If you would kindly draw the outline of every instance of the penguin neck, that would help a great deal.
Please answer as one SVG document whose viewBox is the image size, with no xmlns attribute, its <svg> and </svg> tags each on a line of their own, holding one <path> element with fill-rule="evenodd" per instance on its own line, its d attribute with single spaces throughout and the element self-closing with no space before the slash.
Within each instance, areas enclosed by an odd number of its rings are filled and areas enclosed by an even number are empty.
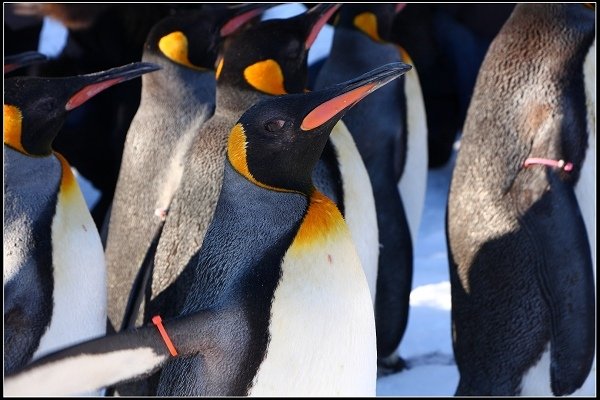
<svg viewBox="0 0 600 400">
<path fill-rule="evenodd" d="M 379 58 L 383 56 L 388 57 L 392 54 L 398 53 L 394 45 L 390 43 L 376 42 L 364 33 L 357 30 L 343 27 L 339 27 L 335 29 L 330 55 L 329 57 L 338 58 L 349 65 L 359 64 L 355 68 L 368 61 L 370 66 L 374 64 L 379 66 L 382 62 Z M 351 52 L 347 51 L 348 47 L 355 50 Z"/>
<path fill-rule="evenodd" d="M 186 311 L 192 311 L 211 306 L 218 300 L 217 295 L 210 287 L 215 285 L 214 278 L 208 271 L 215 270 L 223 280 L 222 285 L 227 286 L 235 282 L 235 276 L 247 270 L 261 270 L 274 279 L 275 275 L 271 276 L 271 272 L 264 270 L 268 267 L 277 270 L 276 276 L 279 277 L 279 265 L 285 252 L 292 242 L 308 206 L 308 198 L 303 194 L 291 192 L 278 192 L 255 185 L 234 169 L 227 158 L 224 162 L 224 173 L 221 191 L 212 221 L 207 231 L 199 256 L 198 264 L 203 266 L 197 271 L 204 271 L 196 276 L 189 300 L 186 304 Z M 223 243 L 236 243 L 236 246 L 223 246 Z"/>
<path fill-rule="evenodd" d="M 203 105 L 214 107 L 216 87 L 215 71 L 211 70 L 200 71 L 178 64 L 167 59 L 163 55 L 150 51 L 146 51 L 143 56 L 142 61 L 156 64 L 161 66 L 161 70 L 142 76 L 142 84 L 141 105 L 148 102 L 160 105 L 152 108 L 155 110 L 168 109 L 172 112 L 178 112 L 188 114 L 188 109 L 196 110 Z M 172 101 L 168 99 L 177 99 L 177 101 Z"/>
<path fill-rule="evenodd" d="M 263 98 L 270 95 L 251 89 L 243 88 L 230 85 L 231 84 L 217 82 L 216 99 L 216 109 L 219 111 L 225 110 L 230 111 L 243 112 Z"/>
<path fill-rule="evenodd" d="M 345 222 L 339 210 L 333 201 L 315 188 L 310 195 L 308 208 L 300 226 L 290 250 L 293 252 L 300 252 L 309 247 L 317 245 L 328 239 L 334 234 L 347 229 Z"/>
</svg>

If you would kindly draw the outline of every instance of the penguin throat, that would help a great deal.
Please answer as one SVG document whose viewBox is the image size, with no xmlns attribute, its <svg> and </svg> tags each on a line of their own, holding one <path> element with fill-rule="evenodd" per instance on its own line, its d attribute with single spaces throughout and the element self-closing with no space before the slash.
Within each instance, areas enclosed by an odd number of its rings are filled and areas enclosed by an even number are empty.
<svg viewBox="0 0 600 400">
<path fill-rule="evenodd" d="M 310 197 L 310 201 L 307 212 L 300 226 L 292 245 L 293 251 L 301 251 L 314 244 L 321 244 L 335 233 L 342 229 L 344 225 L 343 217 L 333 201 L 317 190 L 314 190 Z"/>
<path fill-rule="evenodd" d="M 4 126 L 4 143 L 14 149 L 24 154 L 30 154 L 23 148 L 21 139 L 22 129 L 22 114 L 18 107 L 4 104 L 3 112 Z"/>
<path fill-rule="evenodd" d="M 284 87 L 284 76 L 280 66 L 274 59 L 268 59 L 266 60 L 257 62 L 247 67 L 244 71 L 244 77 L 247 83 L 256 89 L 265 93 L 273 95 L 277 95 L 288 94 Z"/>
<path fill-rule="evenodd" d="M 373 40 L 377 42 L 384 42 L 379 35 L 378 30 L 377 18 L 373 13 L 365 12 L 360 14 L 355 17 L 353 22 L 355 27 L 357 28 L 368 36 Z"/>
<path fill-rule="evenodd" d="M 169 59 L 174 62 L 196 70 L 204 71 L 207 69 L 196 66 L 189 61 L 188 44 L 188 40 L 184 33 L 177 31 L 162 37 L 159 41 L 158 46 L 161 52 Z"/>
<path fill-rule="evenodd" d="M 408 64 L 414 64 L 413 60 L 412 59 L 408 53 L 404 48 L 400 46 L 396 46 L 401 56 L 402 61 Z"/>
<path fill-rule="evenodd" d="M 75 177 L 68 162 L 60 153 L 54 152 L 54 154 L 60 162 L 62 171 L 61 183 L 60 184 L 61 188 L 60 190 L 62 194 L 70 193 L 78 187 L 78 185 Z"/>
</svg>

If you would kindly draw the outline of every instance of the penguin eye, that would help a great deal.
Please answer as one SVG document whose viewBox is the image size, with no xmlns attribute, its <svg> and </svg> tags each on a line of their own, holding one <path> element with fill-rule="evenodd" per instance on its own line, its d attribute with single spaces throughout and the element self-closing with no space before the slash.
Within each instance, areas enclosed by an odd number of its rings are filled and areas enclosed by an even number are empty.
<svg viewBox="0 0 600 400">
<path fill-rule="evenodd" d="M 36 104 L 36 109 L 43 114 L 47 114 L 51 112 L 56 109 L 56 105 L 54 100 L 52 99 L 44 99 L 40 101 Z"/>
<path fill-rule="evenodd" d="M 280 119 L 274 119 L 272 120 L 271 120 L 265 124 L 265 129 L 270 132 L 275 132 L 280 130 L 284 127 L 285 123 L 285 121 Z"/>
</svg>

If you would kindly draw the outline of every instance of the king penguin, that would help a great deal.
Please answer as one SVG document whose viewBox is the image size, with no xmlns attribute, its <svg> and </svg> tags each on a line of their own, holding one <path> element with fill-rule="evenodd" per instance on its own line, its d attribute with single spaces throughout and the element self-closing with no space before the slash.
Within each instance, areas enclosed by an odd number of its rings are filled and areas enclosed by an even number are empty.
<svg viewBox="0 0 600 400">
<path fill-rule="evenodd" d="M 158 245 L 151 279 L 148 290 L 152 305 L 145 309 L 145 321 L 158 309 L 166 317 L 176 315 L 189 288 L 189 277 L 181 274 L 201 246 L 208 226 L 213 217 L 223 177 L 223 160 L 226 155 L 228 133 L 245 110 L 265 96 L 289 93 L 302 93 L 306 87 L 307 54 L 319 31 L 339 6 L 328 4 L 318 4 L 305 13 L 292 18 L 267 20 L 227 38 L 224 52 L 216 71 L 217 81 L 215 114 L 202 127 L 200 132 L 194 137 L 187 153 L 180 183 L 171 204 Z"/>
<path fill-rule="evenodd" d="M 52 151 L 52 143 L 65 120 L 68 112 L 106 88 L 157 69 L 155 65 L 147 63 L 136 63 L 94 74 L 62 78 L 15 77 L 4 80 L 4 240 L 3 245 L 4 319 L 4 358 L 5 374 L 17 370 L 32 360 L 66 345 L 104 334 L 106 326 L 106 273 L 104 257 L 99 235 L 68 162 L 59 154 Z"/>
<path fill-rule="evenodd" d="M 215 95 L 215 65 L 222 39 L 234 32 L 263 11 L 265 5 L 255 5 L 240 7 L 207 8 L 165 18 L 150 30 L 142 60 L 162 66 L 160 71 L 142 77 L 141 103 L 127 134 L 119 176 L 109 217 L 105 250 L 108 274 L 108 313 L 111 324 L 117 330 L 130 323 L 127 318 L 123 321 L 129 294 L 139 268 L 156 232 L 162 225 L 162 221 L 181 177 L 184 155 L 192 139 L 202 124 L 214 113 Z"/>
<path fill-rule="evenodd" d="M 416 241 L 425 194 L 427 174 L 427 131 L 423 100 L 416 71 L 410 70 L 403 79 L 395 81 L 348 112 L 343 120 L 354 139 L 368 172 L 375 202 L 380 247 L 376 274 L 375 307 L 379 359 L 381 372 L 399 371 L 406 365 L 397 352 L 408 321 L 409 297 L 412 283 L 413 245 Z M 344 4 L 336 22 L 331 51 L 317 77 L 315 88 L 322 88 L 365 72 L 384 62 L 410 61 L 406 52 L 389 42 L 393 20 L 402 7 L 392 4 Z"/>
<path fill-rule="evenodd" d="M 221 195 L 203 245 L 198 255 L 183 315 L 163 324 L 160 317 L 152 318 L 162 334 L 147 326 L 90 341 L 53 354 L 6 378 L 5 392 L 11 395 L 66 394 L 141 376 L 164 365 L 158 395 L 191 396 L 374 396 L 376 383 L 376 345 L 373 309 L 367 283 L 348 228 L 335 204 L 313 186 L 311 173 L 333 127 L 346 111 L 371 93 L 409 70 L 411 66 L 401 63 L 386 65 L 359 77 L 323 90 L 265 98 L 245 112 L 229 133 Z M 123 356 L 134 361 L 129 368 L 121 368 Z M 79 379 L 59 379 L 66 374 Z"/>
<path fill-rule="evenodd" d="M 489 49 L 481 68 L 467 116 L 450 188 L 446 221 L 452 297 L 452 333 L 455 358 L 461 376 L 455 395 L 499 396 L 532 395 L 536 396 L 585 394 L 578 391 L 590 374 L 595 352 L 595 262 L 592 256 L 595 245 L 588 234 L 595 218 L 595 192 L 580 187 L 595 182 L 595 168 L 589 164 L 595 160 L 595 110 L 595 91 L 588 86 L 595 83 L 595 55 L 589 56 L 595 52 L 595 12 L 582 4 L 518 4 Z M 595 384 L 586 393 L 594 394 Z"/>
</svg>

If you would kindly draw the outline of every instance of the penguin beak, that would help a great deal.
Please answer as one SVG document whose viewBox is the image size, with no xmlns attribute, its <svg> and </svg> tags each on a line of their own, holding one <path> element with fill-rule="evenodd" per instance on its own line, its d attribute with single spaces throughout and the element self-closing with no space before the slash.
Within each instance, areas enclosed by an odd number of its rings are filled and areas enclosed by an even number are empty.
<svg viewBox="0 0 600 400">
<path fill-rule="evenodd" d="M 376 90 L 409 71 L 413 67 L 404 63 L 399 62 L 387 64 L 367 73 L 359 77 L 326 89 L 307 93 L 305 96 L 314 98 L 314 101 L 308 101 L 312 108 L 304 118 L 301 124 L 301 130 L 308 131 L 318 128 L 329 122 L 335 122 L 339 121 L 345 112 L 368 95 Z"/>
<path fill-rule="evenodd" d="M 19 68 L 29 65 L 45 61 L 47 60 L 47 57 L 43 54 L 33 51 L 29 51 L 10 56 L 5 57 L 4 62 L 4 74 L 11 72 Z"/>
<path fill-rule="evenodd" d="M 397 3 L 396 7 L 395 8 L 395 14 L 399 14 L 406 6 L 408 4 L 404 3 Z"/>
<path fill-rule="evenodd" d="M 319 4 L 309 10 L 306 14 L 308 26 L 309 28 L 305 43 L 305 48 L 309 49 L 316 39 L 320 31 L 323 27 L 336 11 L 340 8 L 341 4 Z"/>
<path fill-rule="evenodd" d="M 65 109 L 69 111 L 79 106 L 97 94 L 110 87 L 120 83 L 140 76 L 147 73 L 161 69 L 161 67 L 155 64 L 143 62 L 136 62 L 120 67 L 115 68 L 105 71 L 81 76 L 82 85 L 79 86 L 77 92 L 71 96 L 66 104 Z"/>
<path fill-rule="evenodd" d="M 244 4 L 236 6 L 232 6 L 228 8 L 234 16 L 226 20 L 220 30 L 220 36 L 225 37 L 234 33 L 241 27 L 254 18 L 262 14 L 265 10 L 274 4 L 266 4 L 254 3 L 252 4 Z"/>
</svg>

